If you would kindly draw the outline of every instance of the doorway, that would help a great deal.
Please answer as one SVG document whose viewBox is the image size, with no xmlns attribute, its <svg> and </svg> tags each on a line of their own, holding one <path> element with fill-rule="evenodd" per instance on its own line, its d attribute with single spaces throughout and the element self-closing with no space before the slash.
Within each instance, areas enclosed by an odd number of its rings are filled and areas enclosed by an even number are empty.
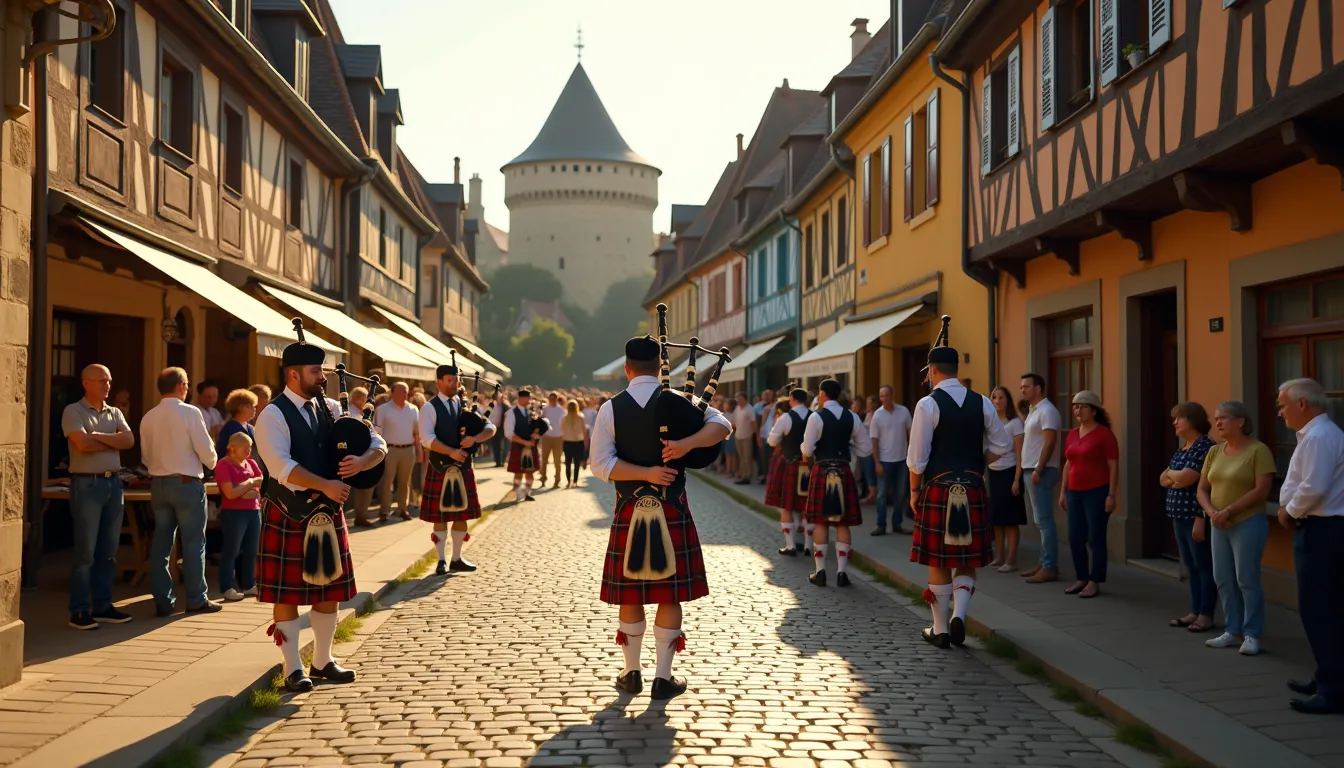
<svg viewBox="0 0 1344 768">
<path fill-rule="evenodd" d="M 920 399 L 930 392 L 924 380 L 925 376 L 924 368 L 927 362 L 928 352 L 928 346 L 902 347 L 901 354 L 901 379 L 900 402 L 912 412 Z"/>
<path fill-rule="evenodd" d="M 1165 490 L 1155 480 L 1167 466 L 1179 444 L 1171 424 L 1170 411 L 1177 403 L 1179 389 L 1177 315 L 1177 299 L 1175 289 L 1139 297 L 1139 404 L 1141 513 L 1143 528 L 1143 558 L 1159 557 L 1180 560 L 1173 529 L 1165 511 Z"/>
</svg>

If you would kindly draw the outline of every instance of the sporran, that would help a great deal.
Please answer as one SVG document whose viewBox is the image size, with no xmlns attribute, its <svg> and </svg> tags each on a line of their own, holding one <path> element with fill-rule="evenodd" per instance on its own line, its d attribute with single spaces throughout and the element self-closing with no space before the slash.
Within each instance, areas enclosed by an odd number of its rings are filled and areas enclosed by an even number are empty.
<svg viewBox="0 0 1344 768">
<path fill-rule="evenodd" d="M 341 558 L 337 530 L 332 515 L 325 511 L 319 511 L 310 516 L 306 523 L 304 534 L 302 577 L 305 582 L 318 587 L 325 586 L 341 578 L 344 574 Z"/>
<path fill-rule="evenodd" d="M 440 509 L 445 512 L 455 513 L 464 511 L 468 508 L 467 493 L 465 479 L 459 466 L 454 464 L 448 466 L 444 471 L 443 481 L 440 499 Z"/>
<path fill-rule="evenodd" d="M 959 482 L 949 486 L 944 518 L 945 519 L 944 542 L 950 546 L 968 546 L 974 541 L 970 518 L 970 503 L 967 487 Z"/>
<path fill-rule="evenodd" d="M 811 470 L 810 466 L 805 463 L 800 463 L 797 475 L 797 486 L 796 491 L 798 496 L 806 497 L 809 491 Z"/>
<path fill-rule="evenodd" d="M 824 473 L 824 489 L 822 511 L 823 518 L 827 523 L 834 524 L 841 522 L 845 514 L 845 488 L 842 474 L 839 469 L 827 468 Z"/>
<path fill-rule="evenodd" d="M 657 496 L 641 496 L 635 503 L 626 539 L 623 573 L 626 578 L 644 581 L 662 580 L 673 576 L 677 572 L 672 539 L 668 527 L 663 503 Z"/>
</svg>

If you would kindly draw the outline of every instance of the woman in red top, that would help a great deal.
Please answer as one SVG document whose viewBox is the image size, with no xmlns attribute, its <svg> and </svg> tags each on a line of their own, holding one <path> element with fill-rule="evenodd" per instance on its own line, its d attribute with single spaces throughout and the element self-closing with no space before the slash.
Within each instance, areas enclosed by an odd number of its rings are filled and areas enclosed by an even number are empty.
<svg viewBox="0 0 1344 768">
<path fill-rule="evenodd" d="M 1118 488 L 1118 445 L 1110 426 L 1110 421 L 1097 395 L 1089 390 L 1077 392 L 1072 401 L 1073 415 L 1079 426 L 1068 433 L 1065 442 L 1064 488 L 1059 499 L 1060 506 L 1067 512 L 1069 541 L 1076 573 L 1076 582 L 1064 591 L 1088 599 L 1097 596 L 1106 577 L 1108 516 L 1116 509 L 1115 492 Z M 1091 551 L 1091 561 L 1089 565 L 1089 547 Z"/>
</svg>

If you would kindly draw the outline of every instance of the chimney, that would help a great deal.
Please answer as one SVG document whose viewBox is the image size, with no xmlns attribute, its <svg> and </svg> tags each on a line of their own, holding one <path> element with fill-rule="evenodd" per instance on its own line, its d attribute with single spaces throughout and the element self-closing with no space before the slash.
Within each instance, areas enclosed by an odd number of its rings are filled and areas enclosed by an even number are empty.
<svg viewBox="0 0 1344 768">
<path fill-rule="evenodd" d="M 737 143 L 737 159 L 740 160 L 744 153 L 744 146 L 743 144 L 744 136 L 741 132 L 736 135 Z"/>
<path fill-rule="evenodd" d="M 787 78 L 784 78 L 783 81 L 782 88 L 786 90 L 790 88 L 789 82 Z"/>
<path fill-rule="evenodd" d="M 454 157 L 454 184 L 460 184 L 460 157 Z"/>
<path fill-rule="evenodd" d="M 474 172 L 469 181 L 469 188 L 468 209 L 470 218 L 482 218 L 483 212 L 483 204 L 481 199 L 483 182 L 479 174 Z"/>
<path fill-rule="evenodd" d="M 856 58 L 872 38 L 867 28 L 868 19 L 862 18 L 856 18 L 852 23 L 854 30 L 851 36 L 852 58 Z"/>
</svg>

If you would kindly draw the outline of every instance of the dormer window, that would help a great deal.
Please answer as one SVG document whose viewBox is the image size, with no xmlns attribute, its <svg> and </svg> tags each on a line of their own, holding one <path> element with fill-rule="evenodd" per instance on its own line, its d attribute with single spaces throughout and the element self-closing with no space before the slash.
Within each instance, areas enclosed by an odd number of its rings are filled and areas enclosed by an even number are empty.
<svg viewBox="0 0 1344 768">
<path fill-rule="evenodd" d="M 249 35 L 248 20 L 249 22 L 251 0 L 220 0 L 221 9 L 228 20 L 245 38 Z"/>
<path fill-rule="evenodd" d="M 292 85 L 297 94 L 306 101 L 309 97 L 310 71 L 310 58 L 311 44 L 309 36 L 300 28 L 296 31 L 294 69 Z"/>
</svg>

